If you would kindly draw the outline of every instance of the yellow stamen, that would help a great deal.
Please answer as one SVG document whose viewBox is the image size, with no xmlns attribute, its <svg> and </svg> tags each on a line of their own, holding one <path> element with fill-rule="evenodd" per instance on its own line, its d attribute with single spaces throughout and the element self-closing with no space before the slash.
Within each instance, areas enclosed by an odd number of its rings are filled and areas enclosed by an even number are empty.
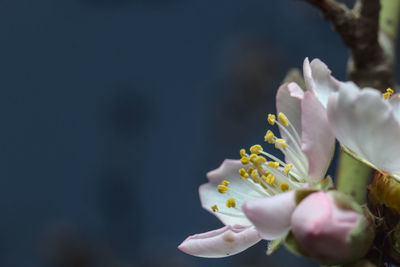
<svg viewBox="0 0 400 267">
<path fill-rule="evenodd" d="M 225 180 L 224 179 L 221 183 L 221 185 L 228 186 L 229 185 L 229 181 Z"/>
<path fill-rule="evenodd" d="M 213 212 L 217 212 L 218 210 L 218 209 L 217 205 L 213 205 L 211 208 Z"/>
<path fill-rule="evenodd" d="M 278 168 L 279 166 L 279 162 L 275 162 L 272 161 L 268 162 L 268 166 L 275 168 Z"/>
<path fill-rule="evenodd" d="M 274 135 L 272 131 L 270 130 L 268 130 L 264 137 L 265 142 L 267 142 L 271 144 L 275 143 L 274 142 Z"/>
<path fill-rule="evenodd" d="M 231 198 L 226 201 L 226 206 L 229 208 L 235 208 L 236 206 L 236 202 L 234 198 Z"/>
<path fill-rule="evenodd" d="M 255 144 L 257 145 L 253 145 L 250 149 L 251 153 L 254 154 L 258 154 L 263 151 L 263 149 L 261 145 Z"/>
<path fill-rule="evenodd" d="M 259 174 L 257 170 L 253 170 L 253 173 L 252 171 L 251 176 L 254 182 L 257 183 L 259 182 L 259 178 L 260 178 Z"/>
<path fill-rule="evenodd" d="M 266 162 L 267 161 L 266 158 L 265 158 L 262 156 L 257 156 L 257 157 L 254 162 L 256 164 L 262 164 Z"/>
<path fill-rule="evenodd" d="M 281 139 L 276 139 L 275 142 L 276 142 L 275 145 L 276 148 L 279 148 L 279 146 L 283 148 L 287 148 L 288 145 L 287 144 L 285 139 L 283 139 L 279 138 Z"/>
<path fill-rule="evenodd" d="M 385 92 L 387 92 L 392 95 L 394 92 L 395 91 L 390 88 L 389 88 L 385 90 L 387 91 Z"/>
<path fill-rule="evenodd" d="M 255 168 L 249 167 L 247 171 L 248 174 L 251 174 L 254 169 Z"/>
<path fill-rule="evenodd" d="M 239 174 L 241 178 L 247 179 L 249 176 L 249 175 L 246 171 L 246 170 L 242 168 L 239 170 Z"/>
<path fill-rule="evenodd" d="M 387 100 L 388 99 L 390 98 L 391 94 L 388 92 L 382 94 L 383 98 Z"/>
<path fill-rule="evenodd" d="M 276 116 L 272 114 L 268 114 L 268 119 L 267 119 L 269 124 L 272 125 L 274 125 L 276 120 Z"/>
<path fill-rule="evenodd" d="M 246 157 L 242 157 L 240 160 L 243 165 L 249 164 L 250 160 L 249 162 L 249 158 Z"/>
<path fill-rule="evenodd" d="M 288 174 L 290 171 L 290 169 L 285 167 L 284 169 L 283 169 L 286 174 Z"/>
<path fill-rule="evenodd" d="M 252 163 L 256 163 L 255 162 L 258 156 L 255 154 L 251 154 L 249 158 Z"/>
<path fill-rule="evenodd" d="M 272 185 L 273 184 L 275 180 L 275 176 L 271 174 L 266 175 L 268 176 L 262 176 L 263 181 L 270 185 Z"/>
<path fill-rule="evenodd" d="M 289 167 L 292 168 L 293 166 L 294 165 L 290 163 L 286 165 Z"/>
<path fill-rule="evenodd" d="M 224 185 L 218 185 L 217 189 L 218 187 L 218 192 L 222 194 L 226 193 L 228 191 L 228 187 Z"/>
<path fill-rule="evenodd" d="M 283 125 L 288 126 L 289 126 L 289 121 L 285 114 L 281 112 L 279 112 L 278 117 L 279 120 Z"/>
<path fill-rule="evenodd" d="M 284 192 L 289 190 L 289 185 L 286 183 L 284 182 L 280 184 L 280 189 Z"/>
<path fill-rule="evenodd" d="M 241 157 L 245 157 L 246 155 L 246 150 L 244 149 L 240 149 L 240 155 Z"/>
</svg>

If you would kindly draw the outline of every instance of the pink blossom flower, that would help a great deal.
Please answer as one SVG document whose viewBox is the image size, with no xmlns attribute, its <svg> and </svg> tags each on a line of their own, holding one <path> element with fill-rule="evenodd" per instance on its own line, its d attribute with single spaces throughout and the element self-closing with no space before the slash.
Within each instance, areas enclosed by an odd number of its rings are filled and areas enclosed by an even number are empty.
<svg viewBox="0 0 400 267">
<path fill-rule="evenodd" d="M 399 95 L 392 95 L 393 91 L 389 89 L 382 95 L 377 89 L 366 88 L 362 90 L 352 83 L 341 84 L 339 91 L 334 93 L 329 97 L 328 108 L 328 116 L 331 127 L 336 137 L 340 142 L 352 155 L 368 165 L 387 175 L 388 174 L 400 182 L 400 104 Z"/>
<path fill-rule="evenodd" d="M 201 257 L 224 257 L 236 254 L 259 242 L 261 239 L 258 233 L 247 219 L 239 208 L 235 207 L 222 209 L 221 205 L 215 203 L 223 204 L 229 200 L 224 193 L 222 194 L 217 191 L 218 186 L 226 179 L 230 181 L 229 186 L 230 192 L 240 192 L 240 195 L 245 195 L 250 197 L 260 197 L 260 192 L 243 184 L 237 171 L 243 166 L 239 160 L 230 160 L 226 159 L 219 168 L 208 173 L 207 176 L 209 182 L 200 186 L 199 191 L 202 207 L 213 214 L 225 224 L 225 227 L 205 233 L 190 236 L 177 248 L 188 254 Z"/>
<path fill-rule="evenodd" d="M 307 87 L 305 92 L 295 83 L 284 84 L 278 89 L 276 100 L 277 111 L 286 115 L 294 129 L 290 133 L 283 125 L 278 125 L 282 136 L 290 147 L 296 148 L 296 154 L 283 149 L 287 162 L 293 163 L 295 172 L 293 176 L 298 177 L 301 184 L 293 187 L 292 189 L 303 188 L 305 183 L 311 188 L 317 188 L 317 184 L 324 178 L 332 156 L 335 139 L 329 125 L 325 109 L 329 95 L 337 90 L 340 83 L 330 75 L 331 71 L 320 60 L 314 59 L 310 64 L 306 57 L 303 67 L 304 77 Z M 272 240 L 285 235 L 289 231 L 291 223 L 290 219 L 295 207 L 295 192 L 291 191 L 274 197 L 254 199 L 248 201 L 243 204 L 242 208 L 247 217 L 257 229 L 263 239 Z"/>
<path fill-rule="evenodd" d="M 270 130 L 265 134 L 265 141 L 272 144 L 286 156 L 284 161 L 267 152 L 259 145 L 252 146 L 249 155 L 243 148 L 241 152 L 242 160 L 225 160 L 219 168 L 207 174 L 209 182 L 199 188 L 200 198 L 203 208 L 217 216 L 226 226 L 217 230 L 188 237 L 178 248 L 191 255 L 206 257 L 223 257 L 238 253 L 253 245 L 262 239 L 272 240 L 284 236 L 290 228 L 292 214 L 295 209 L 295 190 L 308 187 L 321 189 L 321 182 L 324 177 L 332 156 L 335 139 L 328 124 L 325 107 L 328 91 L 336 81 L 331 78 L 329 69 L 319 60 L 313 60 L 310 64 L 306 58 L 304 65 L 305 81 L 308 89 L 305 93 L 296 83 L 283 84 L 279 89 L 276 96 L 278 116 L 270 114 L 268 118 L 268 122 L 279 127 L 281 138 L 276 137 Z"/>
<path fill-rule="evenodd" d="M 296 240 L 306 255 L 325 264 L 334 264 L 350 262 L 362 257 L 367 251 L 371 243 L 374 236 L 373 229 L 369 227 L 369 223 L 358 205 L 354 203 L 350 198 L 336 191 L 330 191 L 328 192 L 319 192 L 311 194 L 299 203 L 292 215 L 291 220 L 292 232 Z"/>
</svg>

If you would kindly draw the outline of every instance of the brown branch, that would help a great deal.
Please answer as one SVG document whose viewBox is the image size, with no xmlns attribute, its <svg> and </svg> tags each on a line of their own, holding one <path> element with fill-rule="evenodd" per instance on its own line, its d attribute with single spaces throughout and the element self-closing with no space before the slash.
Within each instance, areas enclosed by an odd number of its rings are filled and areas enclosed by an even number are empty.
<svg viewBox="0 0 400 267">
<path fill-rule="evenodd" d="M 348 72 L 350 79 L 357 83 L 360 87 L 374 87 L 383 90 L 389 87 L 393 87 L 393 56 L 392 51 L 384 51 L 389 46 L 380 44 L 379 29 L 379 22 L 380 0 L 357 0 L 356 4 L 353 9 L 348 8 L 347 6 L 334 0 L 305 0 L 320 9 L 324 17 L 332 22 L 335 29 L 339 34 L 350 51 L 351 55 L 348 66 Z"/>
</svg>

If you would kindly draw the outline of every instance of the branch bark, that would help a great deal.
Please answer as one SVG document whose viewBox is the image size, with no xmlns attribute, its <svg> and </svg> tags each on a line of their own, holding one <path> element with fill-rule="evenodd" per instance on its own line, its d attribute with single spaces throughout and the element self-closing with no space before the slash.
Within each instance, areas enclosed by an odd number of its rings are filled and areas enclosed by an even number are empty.
<svg viewBox="0 0 400 267">
<path fill-rule="evenodd" d="M 349 78 L 361 87 L 372 87 L 383 91 L 390 87 L 394 87 L 394 43 L 388 35 L 379 29 L 379 14 L 381 7 L 380 0 L 357 0 L 354 8 L 350 9 L 345 5 L 334 0 L 305 0 L 320 9 L 324 17 L 332 22 L 334 28 L 340 35 L 350 52 L 350 58 L 348 64 L 348 72 Z"/>
</svg>

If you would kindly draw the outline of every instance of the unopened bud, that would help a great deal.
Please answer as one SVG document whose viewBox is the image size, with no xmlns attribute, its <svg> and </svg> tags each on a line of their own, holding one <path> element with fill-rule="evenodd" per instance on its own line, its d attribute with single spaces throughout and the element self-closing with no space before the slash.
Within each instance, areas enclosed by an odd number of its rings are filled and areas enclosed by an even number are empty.
<svg viewBox="0 0 400 267">
<path fill-rule="evenodd" d="M 300 202 L 292 214 L 291 223 L 293 236 L 298 244 L 306 255 L 318 261 L 323 264 L 339 264 L 351 262 L 363 257 L 371 246 L 374 236 L 374 230 L 372 221 L 369 216 L 365 215 L 361 207 L 350 197 L 338 191 L 334 191 L 324 192 L 320 191 L 309 195 Z"/>
</svg>

